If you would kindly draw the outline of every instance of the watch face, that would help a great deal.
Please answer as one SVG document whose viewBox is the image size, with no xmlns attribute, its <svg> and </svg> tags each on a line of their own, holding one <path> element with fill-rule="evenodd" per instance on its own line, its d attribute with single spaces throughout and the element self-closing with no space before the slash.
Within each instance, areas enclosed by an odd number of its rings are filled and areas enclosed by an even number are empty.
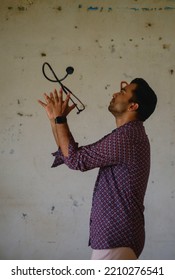
<svg viewBox="0 0 175 280">
<path fill-rule="evenodd" d="M 64 116 L 59 116 L 55 118 L 55 123 L 58 124 L 62 124 L 67 122 L 67 118 Z"/>
</svg>

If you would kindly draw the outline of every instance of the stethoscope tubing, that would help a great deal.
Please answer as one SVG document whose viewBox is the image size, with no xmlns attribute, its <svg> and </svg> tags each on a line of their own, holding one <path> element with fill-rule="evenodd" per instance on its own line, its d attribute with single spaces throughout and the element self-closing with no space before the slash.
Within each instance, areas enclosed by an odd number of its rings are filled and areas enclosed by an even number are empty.
<svg viewBox="0 0 175 280">
<path fill-rule="evenodd" d="M 85 109 L 85 106 L 84 105 L 77 96 L 74 95 L 73 92 L 64 85 L 63 85 L 62 81 L 69 75 L 67 73 L 64 78 L 60 79 L 59 80 L 49 63 L 45 62 L 42 66 L 42 70 L 44 77 L 48 80 L 52 82 L 56 82 L 59 83 L 62 89 L 66 95 L 70 93 L 82 106 L 84 108 L 80 109 L 79 109 L 77 105 L 70 96 L 70 99 L 75 106 L 78 111 L 77 110 L 77 114 L 78 114 Z M 51 79 L 46 75 L 45 70 L 45 68 L 46 64 L 52 73 L 55 79 L 56 80 Z"/>
</svg>

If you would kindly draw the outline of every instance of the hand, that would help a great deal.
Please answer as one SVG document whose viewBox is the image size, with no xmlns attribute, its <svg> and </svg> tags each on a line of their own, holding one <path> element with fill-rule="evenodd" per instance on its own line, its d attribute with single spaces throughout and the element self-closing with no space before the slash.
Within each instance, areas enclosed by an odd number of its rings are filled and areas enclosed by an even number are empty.
<svg viewBox="0 0 175 280">
<path fill-rule="evenodd" d="M 44 108 L 45 109 L 49 119 L 52 120 L 56 118 L 58 116 L 67 116 L 75 107 L 75 105 L 74 104 L 70 106 L 69 105 L 70 94 L 67 95 L 65 101 L 63 101 L 62 94 L 62 89 L 60 89 L 59 94 L 59 96 L 56 89 L 54 91 L 54 95 L 53 93 L 50 93 L 50 96 L 45 93 L 44 96 L 46 103 L 45 103 L 40 100 L 38 100 L 39 104 L 41 104 Z"/>
<path fill-rule="evenodd" d="M 44 98 L 46 103 L 45 103 L 40 100 L 38 100 L 38 102 L 45 110 L 49 119 L 50 120 L 54 120 L 53 107 L 52 101 L 54 100 L 53 92 L 52 94 L 51 92 L 49 97 L 45 92 L 44 94 Z"/>
<path fill-rule="evenodd" d="M 54 99 L 52 100 L 53 106 L 53 112 L 55 119 L 58 116 L 66 116 L 75 108 L 75 104 L 73 104 L 70 106 L 69 107 L 70 94 L 68 94 L 67 93 L 66 98 L 63 102 L 63 93 L 61 88 L 58 95 L 56 88 L 55 90 L 54 93 Z"/>
</svg>

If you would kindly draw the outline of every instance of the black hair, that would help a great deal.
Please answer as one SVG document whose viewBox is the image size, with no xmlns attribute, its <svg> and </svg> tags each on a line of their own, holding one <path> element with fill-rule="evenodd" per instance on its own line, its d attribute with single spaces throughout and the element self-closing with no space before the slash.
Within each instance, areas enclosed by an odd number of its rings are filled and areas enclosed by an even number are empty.
<svg viewBox="0 0 175 280">
<path fill-rule="evenodd" d="M 154 112 L 157 102 L 157 97 L 154 91 L 153 90 L 144 79 L 140 78 L 136 78 L 130 82 L 133 83 L 137 85 L 137 86 L 133 93 L 133 101 L 137 103 L 138 103 L 139 106 L 137 110 L 138 114 L 139 120 L 144 121 L 149 118 L 152 113 Z"/>
</svg>

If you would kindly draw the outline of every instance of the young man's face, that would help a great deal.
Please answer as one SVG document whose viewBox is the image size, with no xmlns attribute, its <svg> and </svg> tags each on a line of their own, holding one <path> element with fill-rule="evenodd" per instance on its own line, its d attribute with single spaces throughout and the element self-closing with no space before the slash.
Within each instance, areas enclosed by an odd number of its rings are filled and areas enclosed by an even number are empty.
<svg viewBox="0 0 175 280">
<path fill-rule="evenodd" d="M 120 85 L 120 91 L 116 93 L 113 94 L 113 97 L 110 103 L 108 108 L 111 113 L 115 116 L 120 116 L 128 111 L 129 108 L 131 104 L 130 100 L 133 96 L 133 94 L 132 92 L 136 89 L 137 85 L 133 83 L 131 84 L 126 83 L 128 82 L 124 82 L 122 81 Z"/>
</svg>

